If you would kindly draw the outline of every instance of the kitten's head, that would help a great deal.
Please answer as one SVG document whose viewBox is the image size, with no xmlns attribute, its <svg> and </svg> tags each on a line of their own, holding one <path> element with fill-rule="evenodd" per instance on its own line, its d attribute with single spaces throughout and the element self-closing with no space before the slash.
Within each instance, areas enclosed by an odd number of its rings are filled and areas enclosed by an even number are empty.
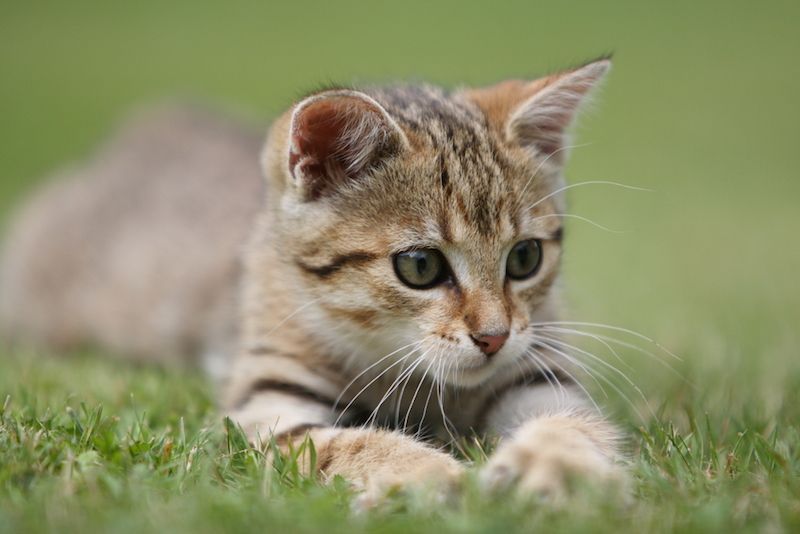
<svg viewBox="0 0 800 534">
<path fill-rule="evenodd" d="M 297 104 L 274 128 L 264 154 L 266 171 L 272 181 L 274 222 L 283 256 L 298 282 L 297 292 L 315 303 L 303 312 L 309 333 L 327 342 L 332 351 L 364 366 L 387 355 L 386 364 L 402 359 L 422 371 L 436 369 L 447 382 L 466 386 L 477 385 L 502 369 L 524 362 L 533 338 L 531 323 L 554 318 L 561 243 L 563 202 L 561 173 L 567 149 L 566 132 L 581 102 L 606 73 L 611 63 L 606 59 L 531 82 L 506 82 L 492 87 L 448 93 L 433 87 L 396 87 L 363 90 L 337 89 L 316 93 Z"/>
</svg>

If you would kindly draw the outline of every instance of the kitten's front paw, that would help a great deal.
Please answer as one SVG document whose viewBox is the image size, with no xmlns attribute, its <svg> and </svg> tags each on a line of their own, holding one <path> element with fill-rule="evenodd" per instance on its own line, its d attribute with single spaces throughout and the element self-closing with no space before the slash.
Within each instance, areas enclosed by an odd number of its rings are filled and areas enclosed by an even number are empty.
<svg viewBox="0 0 800 534">
<path fill-rule="evenodd" d="M 614 459 L 614 436 L 605 423 L 566 416 L 555 416 L 535 420 L 523 425 L 511 439 L 501 444 L 481 473 L 481 481 L 484 487 L 492 491 L 500 491 L 515 488 L 519 494 L 534 494 L 556 501 L 564 499 L 578 483 L 613 488 L 616 492 L 624 489 L 627 473 Z"/>
<path fill-rule="evenodd" d="M 335 443 L 338 454 L 337 459 L 331 462 L 332 472 L 340 474 L 350 481 L 353 487 L 358 493 L 353 503 L 356 510 L 373 508 L 385 502 L 390 495 L 409 491 L 428 499 L 443 502 L 458 491 L 463 472 L 463 466 L 449 455 L 397 433 L 353 430 L 343 434 Z"/>
<path fill-rule="evenodd" d="M 375 508 L 386 502 L 392 495 L 413 492 L 419 498 L 426 502 L 445 503 L 456 494 L 463 474 L 463 468 L 453 459 L 442 454 L 442 458 L 424 457 L 419 459 L 420 463 L 416 465 L 409 464 L 376 469 L 375 473 L 366 480 L 353 503 L 354 509 L 360 511 Z"/>
</svg>

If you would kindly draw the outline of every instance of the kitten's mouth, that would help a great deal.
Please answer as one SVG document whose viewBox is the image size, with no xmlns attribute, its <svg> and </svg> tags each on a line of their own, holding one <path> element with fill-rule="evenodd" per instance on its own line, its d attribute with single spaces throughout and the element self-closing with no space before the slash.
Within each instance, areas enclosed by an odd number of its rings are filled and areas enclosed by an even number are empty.
<svg viewBox="0 0 800 534">
<path fill-rule="evenodd" d="M 481 361 L 461 367 L 460 371 L 465 372 L 471 372 L 483 370 L 487 368 L 492 364 L 492 360 L 490 358 L 486 358 Z"/>
<path fill-rule="evenodd" d="M 465 387 L 474 387 L 484 382 L 493 376 L 502 365 L 498 362 L 497 354 L 490 357 L 484 357 L 475 361 L 463 362 L 453 374 L 452 372 L 446 380 L 454 385 Z"/>
<path fill-rule="evenodd" d="M 455 385 L 466 387 L 475 387 L 488 380 L 494 375 L 509 365 L 513 365 L 514 361 L 520 361 L 525 360 L 527 351 L 536 350 L 544 350 L 547 346 L 539 342 L 534 341 L 529 344 L 526 349 L 519 351 L 514 351 L 509 348 L 500 351 L 490 356 L 481 355 L 481 357 L 462 362 L 457 371 L 448 377 L 448 381 Z"/>
</svg>

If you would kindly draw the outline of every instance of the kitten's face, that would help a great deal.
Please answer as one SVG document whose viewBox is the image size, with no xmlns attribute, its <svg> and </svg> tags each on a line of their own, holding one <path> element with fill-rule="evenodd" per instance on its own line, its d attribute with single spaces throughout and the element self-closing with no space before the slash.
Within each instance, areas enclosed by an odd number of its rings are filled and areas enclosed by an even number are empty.
<svg viewBox="0 0 800 534">
<path fill-rule="evenodd" d="M 288 178 L 304 186 L 285 190 L 280 207 L 281 231 L 291 244 L 292 259 L 305 295 L 316 302 L 305 314 L 314 335 L 326 341 L 332 352 L 361 368 L 384 359 L 379 365 L 427 372 L 449 383 L 464 386 L 479 385 L 505 367 L 529 364 L 534 322 L 554 319 L 557 297 L 555 289 L 561 251 L 560 148 L 532 146 L 507 128 L 507 117 L 498 124 L 479 93 L 460 93 L 450 97 L 428 88 L 372 91 L 366 101 L 367 124 L 358 124 L 359 132 L 369 132 L 373 122 L 390 129 L 369 147 L 370 154 L 345 152 L 352 145 L 330 144 L 321 152 L 314 152 L 333 132 L 356 125 L 339 106 L 310 111 L 309 118 L 292 118 L 300 126 L 291 132 L 286 164 Z M 355 167 L 342 158 L 357 159 Z"/>
</svg>

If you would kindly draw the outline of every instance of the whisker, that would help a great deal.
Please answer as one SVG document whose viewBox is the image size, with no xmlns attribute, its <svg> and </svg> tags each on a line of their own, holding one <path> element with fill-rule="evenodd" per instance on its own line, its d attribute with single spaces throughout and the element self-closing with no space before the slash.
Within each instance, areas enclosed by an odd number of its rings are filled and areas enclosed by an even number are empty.
<svg viewBox="0 0 800 534">
<path fill-rule="evenodd" d="M 291 313 L 285 317 L 269 330 L 263 337 L 265 338 L 274 333 L 277 329 L 303 310 L 322 299 L 322 297 L 318 297 L 302 305 L 296 309 Z"/>
<path fill-rule="evenodd" d="M 632 366 L 623 360 L 619 355 L 608 343 L 614 343 L 622 347 L 628 348 L 647 356 L 655 361 L 660 365 L 667 369 L 683 381 L 693 387 L 697 387 L 692 382 L 660 356 L 652 352 L 646 350 L 639 346 L 613 337 L 601 334 L 580 331 L 575 329 L 549 326 L 542 326 L 541 329 L 549 330 L 591 338 L 605 345 L 616 357 L 622 363 L 631 370 L 634 370 Z"/>
<path fill-rule="evenodd" d="M 413 365 L 404 371 L 401 371 L 384 394 L 367 420 L 364 426 L 370 426 L 375 423 L 380 409 L 383 404 L 399 386 L 405 378 L 405 373 L 410 373 L 414 369 Z M 428 351 L 427 351 L 415 359 L 414 363 L 420 361 L 424 358 Z M 405 360 L 407 358 L 408 354 L 404 359 Z"/>
<path fill-rule="evenodd" d="M 567 394 L 565 389 L 559 380 L 557 376 L 553 374 L 545 362 L 540 359 L 535 355 L 530 353 L 531 360 L 536 368 L 546 380 L 555 395 L 560 396 L 562 400 L 566 399 Z M 526 373 L 519 362 L 517 362 L 523 375 Z M 554 378 L 558 386 L 558 390 L 553 382 Z"/>
<path fill-rule="evenodd" d="M 595 408 L 598 413 L 602 413 L 602 411 L 594 398 L 580 380 L 571 373 L 565 367 L 554 361 L 550 362 L 575 383 L 587 397 Z M 543 356 L 535 347 L 531 346 L 528 352 L 524 353 L 528 358 L 532 357 L 534 352 L 540 359 Z"/>
<path fill-rule="evenodd" d="M 419 426 L 417 432 L 414 436 L 418 439 L 420 439 L 428 409 L 430 404 L 430 402 L 436 383 L 434 378 L 431 382 L 431 386 L 423 407 L 423 412 L 420 418 Z"/>
<path fill-rule="evenodd" d="M 438 392 L 438 402 L 445 430 L 451 439 L 450 444 L 457 444 L 457 438 L 451 430 L 451 424 L 455 431 L 455 426 L 450 419 L 446 416 L 444 406 L 445 384 L 445 379 L 452 364 L 452 359 L 444 365 L 444 372 L 442 375 Z"/>
<path fill-rule="evenodd" d="M 589 146 L 592 144 L 590 143 L 582 143 L 584 144 L 569 145 L 560 147 L 549 154 L 541 161 L 530 177 L 521 191 L 520 196 L 525 192 L 533 180 L 537 177 L 538 173 L 551 158 L 560 153 L 567 150 Z"/>
<path fill-rule="evenodd" d="M 430 360 L 427 367 L 425 371 L 421 377 L 408 408 L 404 421 L 402 428 L 404 432 L 406 431 L 411 412 L 413 409 L 414 404 L 423 384 L 425 381 L 434 361 Z"/>
<path fill-rule="evenodd" d="M 543 330 L 546 332 L 554 332 L 558 334 L 573 335 L 584 337 L 588 337 L 600 343 L 608 349 L 621 364 L 627 367 L 630 371 L 634 371 L 633 367 L 623 359 L 611 345 L 601 337 L 592 333 L 583 332 L 578 330 L 560 327 L 547 326 L 538 327 L 539 330 Z"/>
<path fill-rule="evenodd" d="M 625 328 L 617 326 L 600 323 L 575 321 L 551 321 L 545 322 L 531 323 L 531 326 L 561 325 L 568 326 L 582 326 L 599 328 L 603 328 L 628 334 L 652 344 L 676 360 L 683 362 L 682 358 L 681 358 L 653 339 L 641 333 Z"/>
<path fill-rule="evenodd" d="M 402 402 L 405 392 L 406 388 L 410 382 L 416 369 L 422 364 L 424 360 L 422 358 L 418 358 L 414 364 L 412 370 L 408 375 L 400 391 L 399 396 L 396 402 L 395 415 L 395 427 L 399 427 L 400 417 L 400 413 L 402 406 Z"/>
<path fill-rule="evenodd" d="M 551 343 L 555 343 L 568 350 L 572 350 L 589 357 L 600 364 L 619 375 L 630 385 L 638 390 L 639 390 L 638 386 L 621 370 L 594 354 L 557 338 L 538 334 L 537 337 L 541 340 Z"/>
<path fill-rule="evenodd" d="M 577 361 L 574 357 L 555 348 L 549 343 L 555 343 L 567 349 L 570 349 L 587 356 L 622 377 L 638 394 L 643 401 L 651 415 L 655 418 L 655 414 L 649 404 L 646 397 L 638 386 L 624 373 L 617 368 L 591 353 L 562 341 L 554 338 L 550 338 L 543 336 L 539 336 L 544 342 L 548 346 L 566 358 L 577 363 Z M 596 371 L 597 377 L 611 387 L 617 393 L 625 399 L 643 421 L 646 420 L 639 411 L 631 399 L 612 381 L 602 373 Z"/>
<path fill-rule="evenodd" d="M 390 365 L 375 377 L 368 383 L 356 394 L 342 411 L 337 418 L 333 426 L 337 426 L 341 419 L 357 399 L 363 393 L 382 376 L 388 372 L 391 369 L 404 361 L 405 357 L 401 358 Z"/>
<path fill-rule="evenodd" d="M 649 189 L 620 183 L 612 181 L 600 180 L 592 180 L 566 185 L 544 196 L 528 207 L 528 212 L 546 200 L 564 191 L 577 187 L 588 185 L 609 185 L 631 190 L 653 192 L 653 190 Z"/>
<path fill-rule="evenodd" d="M 607 400 L 609 398 L 608 394 L 592 372 L 593 369 L 585 367 L 589 363 L 579 361 L 555 347 L 547 343 L 546 339 L 537 334 L 534 339 L 542 345 L 560 355 L 581 369 L 589 378 L 593 380 Z"/>
<path fill-rule="evenodd" d="M 417 345 L 422 343 L 422 341 L 417 341 L 419 342 L 410 343 L 395 350 L 384 356 L 363 370 L 350 381 L 341 391 L 337 397 L 332 408 L 334 411 L 349 388 L 353 386 L 358 380 L 372 369 L 393 355 L 409 347 Z"/>
<path fill-rule="evenodd" d="M 602 230 L 617 234 L 630 233 L 626 230 L 618 230 L 610 228 L 586 217 L 577 214 L 561 213 L 556 213 L 552 214 L 547 214 L 535 217 L 531 222 L 546 218 L 561 217 L 573 218 L 587 223 Z"/>
<path fill-rule="evenodd" d="M 559 354 L 570 363 L 577 366 L 598 385 L 606 398 L 610 398 L 602 386 L 597 379 L 598 378 L 614 389 L 618 394 L 629 402 L 636 412 L 636 407 L 624 393 L 617 386 L 601 373 L 598 372 L 596 378 L 594 374 L 595 370 L 584 367 L 581 363 L 571 356 L 556 349 L 551 346 L 546 346 L 551 350 Z M 590 400 L 598 412 L 602 414 L 602 411 L 594 399 L 583 385 L 575 376 L 570 374 L 563 366 L 555 364 L 564 372 L 580 387 L 583 392 Z"/>
<path fill-rule="evenodd" d="M 405 377 L 406 367 L 406 362 L 404 362 L 401 366 L 400 371 L 399 371 L 397 376 L 395 379 L 395 381 L 400 380 L 400 379 Z M 396 397 L 393 402 L 396 406 L 397 401 Z M 413 360 L 415 361 L 408 367 L 410 368 L 417 360 Z M 418 347 L 414 349 L 415 351 Z M 392 385 L 394 385 L 394 382 L 393 383 Z"/>
</svg>

